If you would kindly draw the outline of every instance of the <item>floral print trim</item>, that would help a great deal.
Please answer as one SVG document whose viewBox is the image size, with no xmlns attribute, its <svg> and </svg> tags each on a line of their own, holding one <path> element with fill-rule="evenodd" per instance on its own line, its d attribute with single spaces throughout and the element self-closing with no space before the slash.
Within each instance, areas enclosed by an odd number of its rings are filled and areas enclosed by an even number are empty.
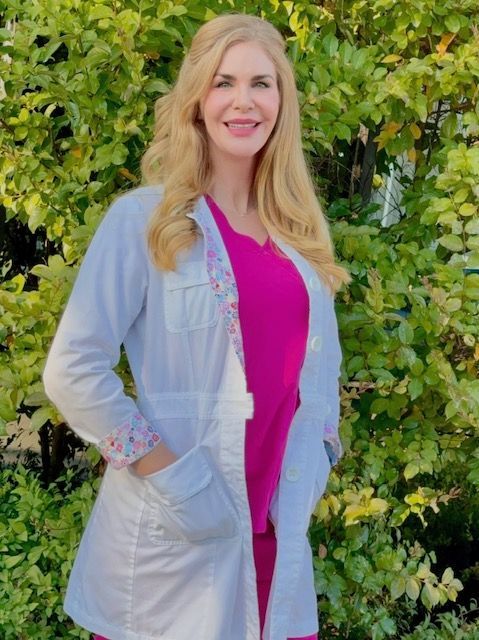
<svg viewBox="0 0 479 640">
<path fill-rule="evenodd" d="M 325 425 L 324 430 L 324 441 L 326 452 L 329 458 L 332 467 L 335 465 L 343 454 L 343 450 L 338 434 L 337 430 L 331 425 Z"/>
<path fill-rule="evenodd" d="M 201 213 L 197 218 L 204 233 L 206 244 L 207 269 L 212 287 L 214 292 L 229 335 L 241 364 L 244 370 L 244 358 L 243 343 L 239 319 L 238 294 L 237 286 L 227 253 L 221 239 L 217 237 L 218 231 Z"/>
<path fill-rule="evenodd" d="M 120 426 L 116 428 L 106 436 L 96 445 L 102 455 L 115 469 L 119 469 L 133 462 L 146 454 L 159 443 L 160 437 L 140 413 L 135 413 L 124 423 Z"/>
</svg>

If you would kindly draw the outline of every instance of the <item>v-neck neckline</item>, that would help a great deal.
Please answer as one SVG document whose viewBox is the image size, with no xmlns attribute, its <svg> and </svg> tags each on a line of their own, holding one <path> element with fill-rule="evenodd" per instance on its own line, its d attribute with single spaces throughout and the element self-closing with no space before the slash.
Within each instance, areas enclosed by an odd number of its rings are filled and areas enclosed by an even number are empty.
<svg viewBox="0 0 479 640">
<path fill-rule="evenodd" d="M 247 234 L 241 232 L 237 230 L 233 227 L 225 214 L 221 209 L 214 199 L 208 194 L 205 195 L 205 200 L 207 204 L 210 209 L 213 217 L 215 213 L 210 206 L 210 202 L 213 204 L 216 210 L 220 215 L 227 225 L 230 230 L 236 235 L 242 238 L 244 238 L 252 242 L 258 249 L 263 250 L 267 249 L 270 243 L 271 238 L 268 233 L 266 240 L 262 244 L 253 237 Z"/>
</svg>

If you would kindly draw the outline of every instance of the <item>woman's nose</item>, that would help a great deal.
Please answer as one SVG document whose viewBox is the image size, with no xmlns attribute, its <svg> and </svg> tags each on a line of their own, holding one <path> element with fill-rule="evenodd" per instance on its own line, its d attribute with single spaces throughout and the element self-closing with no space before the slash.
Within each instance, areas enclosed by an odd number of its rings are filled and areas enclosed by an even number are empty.
<svg viewBox="0 0 479 640">
<path fill-rule="evenodd" d="M 247 110 L 253 107 L 254 103 L 250 87 L 248 86 L 238 84 L 235 88 L 234 98 L 234 102 L 233 106 L 238 109 L 243 110 Z"/>
</svg>

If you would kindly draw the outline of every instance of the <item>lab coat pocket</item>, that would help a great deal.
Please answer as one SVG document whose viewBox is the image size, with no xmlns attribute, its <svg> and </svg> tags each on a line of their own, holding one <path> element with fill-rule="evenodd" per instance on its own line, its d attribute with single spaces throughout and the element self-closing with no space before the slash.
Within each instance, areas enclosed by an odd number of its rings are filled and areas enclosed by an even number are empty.
<svg viewBox="0 0 479 640">
<path fill-rule="evenodd" d="M 157 544 L 197 543 L 217 538 L 231 538 L 237 533 L 236 518 L 234 509 L 221 485 L 220 479 L 216 477 L 205 453 L 201 447 L 195 447 L 176 461 L 160 471 L 144 477 L 150 486 L 149 506 L 150 510 L 149 525 L 149 537 Z"/>
<path fill-rule="evenodd" d="M 209 281 L 209 277 L 203 260 L 179 264 L 177 270 L 165 273 L 164 301 L 165 315 L 165 322 L 167 330 L 174 333 L 179 333 L 213 326 L 217 323 L 219 315 L 219 309 Z"/>
</svg>

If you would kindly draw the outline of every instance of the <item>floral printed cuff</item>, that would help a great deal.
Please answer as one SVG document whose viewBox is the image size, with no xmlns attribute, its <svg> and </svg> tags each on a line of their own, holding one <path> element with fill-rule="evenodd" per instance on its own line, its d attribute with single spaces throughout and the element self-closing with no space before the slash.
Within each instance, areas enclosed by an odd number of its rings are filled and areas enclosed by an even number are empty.
<svg viewBox="0 0 479 640">
<path fill-rule="evenodd" d="M 153 428 L 139 412 L 131 416 L 127 421 L 112 431 L 106 436 L 96 445 L 107 462 L 112 465 L 116 470 L 130 464 L 141 457 L 145 455 L 157 445 L 160 441 L 160 437 Z"/>
<path fill-rule="evenodd" d="M 341 457 L 343 453 L 341 442 L 340 442 L 337 430 L 331 425 L 326 425 L 324 428 L 324 441 L 326 452 L 329 458 L 331 466 L 335 465 Z"/>
</svg>

